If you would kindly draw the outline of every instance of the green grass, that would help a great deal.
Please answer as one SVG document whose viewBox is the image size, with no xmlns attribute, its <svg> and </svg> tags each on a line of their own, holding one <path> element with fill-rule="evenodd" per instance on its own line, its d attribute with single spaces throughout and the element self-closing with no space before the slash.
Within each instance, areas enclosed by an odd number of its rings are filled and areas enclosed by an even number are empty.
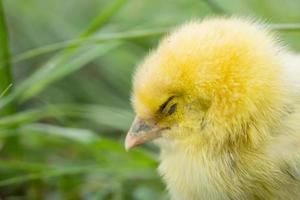
<svg viewBox="0 0 300 200">
<path fill-rule="evenodd" d="M 300 2 L 289 0 L 283 4 L 278 1 L 267 0 L 263 1 L 257 0 L 250 1 L 192 0 L 161 1 L 157 0 L 116 0 L 112 1 L 96 0 L 83 1 L 79 0 L 62 1 L 58 0 L 0 0 L 0 159 L 0 199 L 86 199 L 139 200 L 168 199 L 165 188 L 156 171 L 158 165 L 157 150 L 150 145 L 126 153 L 123 145 L 125 134 L 134 116 L 130 104 L 131 77 L 135 67 L 140 61 L 157 43 L 161 37 L 173 27 L 191 19 L 219 15 L 236 15 L 263 19 L 278 33 L 283 42 L 296 51 L 300 51 L 300 15 L 298 10 Z"/>
<path fill-rule="evenodd" d="M 5 15 L 3 7 L 2 2 L 0 2 L 0 50 L 1 48 L 0 55 L 0 61 L 2 61 L 2 63 L 0 66 L 0 86 L 1 96 L 2 98 L 7 95 L 10 94 L 12 82 L 11 68 L 10 57 L 10 50 L 9 46 L 8 35 L 5 18 L 4 19 Z M 0 111 L 2 115 L 10 114 L 14 112 L 14 105 L 9 105 L 11 106 L 7 106 Z"/>
</svg>

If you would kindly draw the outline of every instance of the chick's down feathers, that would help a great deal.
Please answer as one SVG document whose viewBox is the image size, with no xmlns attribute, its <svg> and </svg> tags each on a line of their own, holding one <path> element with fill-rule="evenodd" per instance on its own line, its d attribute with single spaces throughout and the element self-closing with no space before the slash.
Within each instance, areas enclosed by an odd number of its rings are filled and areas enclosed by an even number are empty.
<svg viewBox="0 0 300 200">
<path fill-rule="evenodd" d="M 192 200 L 205 199 L 232 200 L 255 199 L 275 200 L 279 199 L 294 200 L 300 199 L 300 57 L 289 52 L 278 41 L 277 37 L 264 25 L 237 18 L 211 18 L 200 21 L 192 21 L 174 30 L 161 41 L 157 49 L 153 50 L 138 67 L 134 77 L 132 101 L 137 117 L 127 136 L 126 141 L 127 149 L 152 139 L 160 148 L 160 161 L 159 171 L 165 181 L 172 200 Z"/>
</svg>

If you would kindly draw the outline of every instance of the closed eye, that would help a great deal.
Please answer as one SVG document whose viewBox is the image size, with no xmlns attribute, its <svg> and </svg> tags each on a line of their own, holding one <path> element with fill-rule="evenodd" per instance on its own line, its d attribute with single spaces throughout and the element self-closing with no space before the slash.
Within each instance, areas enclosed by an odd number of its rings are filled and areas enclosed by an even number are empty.
<svg viewBox="0 0 300 200">
<path fill-rule="evenodd" d="M 172 105 L 168 111 L 168 113 L 166 114 L 170 115 L 176 112 L 177 106 L 177 104 L 176 103 Z"/>
<path fill-rule="evenodd" d="M 162 113 L 168 104 L 175 96 L 172 96 L 168 98 L 159 108 L 159 112 Z"/>
<path fill-rule="evenodd" d="M 172 114 L 176 112 L 177 108 L 177 104 L 178 103 L 174 102 L 174 98 L 177 96 L 172 96 L 170 97 L 160 106 L 158 111 L 159 113 L 164 115 L 165 116 L 171 115 Z"/>
</svg>

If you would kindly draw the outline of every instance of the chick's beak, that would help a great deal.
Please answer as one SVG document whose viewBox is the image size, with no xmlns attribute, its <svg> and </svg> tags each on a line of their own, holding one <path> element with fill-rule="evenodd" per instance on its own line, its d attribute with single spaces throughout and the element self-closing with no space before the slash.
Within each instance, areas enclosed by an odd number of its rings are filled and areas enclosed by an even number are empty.
<svg viewBox="0 0 300 200">
<path fill-rule="evenodd" d="M 148 141 L 150 141 L 160 136 L 163 129 L 153 122 L 149 120 L 144 120 L 137 117 L 136 117 L 133 122 L 127 134 L 125 141 L 125 146 L 126 150 L 128 150 L 134 147 L 142 144 Z"/>
</svg>

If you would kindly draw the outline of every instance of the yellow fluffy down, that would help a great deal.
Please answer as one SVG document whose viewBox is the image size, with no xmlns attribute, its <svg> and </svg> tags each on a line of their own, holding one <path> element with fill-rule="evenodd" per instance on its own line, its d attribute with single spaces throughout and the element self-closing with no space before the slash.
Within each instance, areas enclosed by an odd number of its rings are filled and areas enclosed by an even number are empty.
<svg viewBox="0 0 300 200">
<path fill-rule="evenodd" d="M 192 21 L 174 30 L 161 41 L 157 49 L 153 50 L 138 67 L 134 78 L 132 100 L 136 115 L 142 118 L 155 120 L 157 124 L 167 125 L 171 129 L 156 141 L 161 150 L 161 162 L 159 170 L 165 181 L 171 196 L 173 200 L 224 199 L 232 200 L 251 199 L 264 199 L 268 200 L 277 199 L 300 199 L 300 105 L 300 59 L 285 50 L 266 26 L 237 18 L 213 18 L 200 21 Z M 176 97 L 172 100 L 177 104 L 176 112 L 169 116 L 160 116 L 157 112 L 158 108 L 170 97 Z"/>
</svg>

